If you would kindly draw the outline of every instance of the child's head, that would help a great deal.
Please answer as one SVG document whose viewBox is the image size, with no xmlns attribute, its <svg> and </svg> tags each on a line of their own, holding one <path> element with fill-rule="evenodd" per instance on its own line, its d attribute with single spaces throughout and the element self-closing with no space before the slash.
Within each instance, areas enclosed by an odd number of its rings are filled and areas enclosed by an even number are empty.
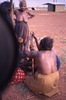
<svg viewBox="0 0 66 100">
<path fill-rule="evenodd" d="M 49 37 L 44 37 L 40 42 L 39 46 L 39 50 L 52 50 L 53 44 L 53 39 Z"/>
<path fill-rule="evenodd" d="M 22 11 L 23 11 L 27 9 L 26 1 L 25 0 L 21 0 L 23 1 L 20 1 L 19 6 L 21 10 Z"/>
</svg>

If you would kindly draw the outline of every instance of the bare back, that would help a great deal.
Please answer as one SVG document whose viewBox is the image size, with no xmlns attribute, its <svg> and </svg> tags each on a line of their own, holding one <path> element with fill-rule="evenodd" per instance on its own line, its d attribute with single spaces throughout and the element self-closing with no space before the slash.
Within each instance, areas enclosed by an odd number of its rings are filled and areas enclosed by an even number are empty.
<svg viewBox="0 0 66 100">
<path fill-rule="evenodd" d="M 46 74 L 44 75 L 50 74 L 56 71 L 57 71 L 56 62 L 56 56 L 54 52 L 52 51 L 39 51 L 39 54 L 38 52 L 37 56 L 35 60 L 35 62 L 37 69 L 37 71 L 42 74 Z"/>
</svg>

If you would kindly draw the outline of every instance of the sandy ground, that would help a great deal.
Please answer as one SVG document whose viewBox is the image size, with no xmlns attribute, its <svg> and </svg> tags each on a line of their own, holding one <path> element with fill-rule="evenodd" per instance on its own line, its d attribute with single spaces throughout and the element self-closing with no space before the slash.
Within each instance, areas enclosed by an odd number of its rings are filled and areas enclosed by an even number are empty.
<svg viewBox="0 0 66 100">
<path fill-rule="evenodd" d="M 33 12 L 35 13 L 35 17 L 33 19 L 29 20 L 29 24 L 28 22 L 29 26 L 30 32 L 33 31 L 34 31 L 36 36 L 37 36 L 38 39 L 45 36 L 51 36 L 54 40 L 54 47 L 56 51 L 60 58 L 61 62 L 61 67 L 59 73 L 60 71 L 60 77 L 59 86 L 60 94 L 50 98 L 46 98 L 43 96 L 37 96 L 31 91 L 26 87 L 24 83 L 22 83 L 8 87 L 5 92 L 4 92 L 2 96 L 3 100 L 66 100 L 66 71 L 65 73 L 66 67 L 66 12 L 60 12 L 62 13 L 58 12 L 57 13 L 51 12 L 45 12 L 41 11 L 43 12 L 37 11 L 39 12 Z"/>
</svg>

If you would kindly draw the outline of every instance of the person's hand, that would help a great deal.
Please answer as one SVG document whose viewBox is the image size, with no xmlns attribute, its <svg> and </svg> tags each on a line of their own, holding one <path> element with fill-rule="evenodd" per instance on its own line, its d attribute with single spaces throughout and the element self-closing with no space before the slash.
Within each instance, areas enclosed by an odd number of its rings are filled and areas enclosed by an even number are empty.
<svg viewBox="0 0 66 100">
<path fill-rule="evenodd" d="M 36 33 L 32 32 L 30 34 L 33 38 L 37 38 L 35 36 L 35 34 Z"/>
<path fill-rule="evenodd" d="M 23 38 L 21 37 L 19 37 L 18 40 L 19 43 L 22 43 L 23 42 Z"/>
</svg>

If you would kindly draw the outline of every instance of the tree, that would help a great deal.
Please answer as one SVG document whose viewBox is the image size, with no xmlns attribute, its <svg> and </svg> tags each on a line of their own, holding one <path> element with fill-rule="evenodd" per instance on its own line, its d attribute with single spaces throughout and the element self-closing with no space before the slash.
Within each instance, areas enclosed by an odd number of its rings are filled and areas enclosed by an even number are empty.
<svg viewBox="0 0 66 100">
<path fill-rule="evenodd" d="M 10 0 L 11 4 L 11 17 L 13 26 L 14 28 L 14 20 L 13 15 L 14 11 L 13 7 L 14 9 L 13 4 L 13 0 Z"/>
</svg>

